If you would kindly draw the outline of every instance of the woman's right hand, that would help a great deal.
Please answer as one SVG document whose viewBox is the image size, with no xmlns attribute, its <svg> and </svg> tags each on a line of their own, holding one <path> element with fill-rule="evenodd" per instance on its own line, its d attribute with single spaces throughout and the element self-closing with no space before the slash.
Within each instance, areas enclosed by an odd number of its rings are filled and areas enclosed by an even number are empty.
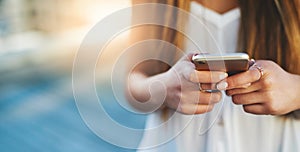
<svg viewBox="0 0 300 152">
<path fill-rule="evenodd" d="M 211 86 L 213 90 L 215 88 L 215 84 L 224 79 L 229 75 L 225 72 L 209 71 L 199 71 L 195 70 L 195 65 L 191 62 L 192 54 L 190 54 L 181 58 L 173 67 L 163 74 L 165 79 L 164 83 L 166 91 L 166 95 L 164 105 L 181 113 L 186 114 L 200 114 L 208 112 L 212 110 L 214 106 L 214 104 L 218 103 L 221 99 L 222 95 L 220 91 L 208 92 L 204 91 L 200 91 L 199 84 L 207 89 L 208 86 Z"/>
</svg>

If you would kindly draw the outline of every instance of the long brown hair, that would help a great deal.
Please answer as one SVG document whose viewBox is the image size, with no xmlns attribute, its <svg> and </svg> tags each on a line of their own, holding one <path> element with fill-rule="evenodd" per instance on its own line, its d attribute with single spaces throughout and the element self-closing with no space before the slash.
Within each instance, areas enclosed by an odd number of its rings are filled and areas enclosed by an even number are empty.
<svg viewBox="0 0 300 152">
<path fill-rule="evenodd" d="M 240 45 L 242 49 L 247 51 L 251 56 L 257 59 L 268 59 L 272 60 L 276 62 L 287 71 L 300 74 L 300 0 L 267 0 L 259 1 L 243 0 L 239 1 L 241 12 L 240 39 Z"/>
<path fill-rule="evenodd" d="M 256 1 L 250 0 L 239 0 L 239 5 L 241 12 L 241 20 L 239 38 L 239 50 L 246 52 L 252 57 L 256 59 L 265 59 L 272 60 L 277 63 L 288 72 L 300 74 L 300 0 L 260 0 Z M 162 39 L 166 39 L 181 48 L 183 47 L 183 36 L 178 32 L 170 30 L 168 34 L 162 35 Z M 189 11 L 190 0 L 168 0 L 167 4 L 175 6 L 185 10 Z M 176 35 L 173 37 L 167 37 L 167 35 Z M 176 34 L 169 34 L 173 32 Z"/>
</svg>

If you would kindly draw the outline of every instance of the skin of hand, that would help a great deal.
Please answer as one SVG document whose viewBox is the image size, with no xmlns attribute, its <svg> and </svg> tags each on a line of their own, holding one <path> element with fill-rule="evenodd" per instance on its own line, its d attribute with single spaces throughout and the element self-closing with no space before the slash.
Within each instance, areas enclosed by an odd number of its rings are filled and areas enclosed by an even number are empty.
<svg viewBox="0 0 300 152">
<path fill-rule="evenodd" d="M 299 89 L 300 91 L 300 76 L 293 74 L 287 72 L 274 62 L 265 60 L 260 60 L 254 63 L 263 68 L 263 76 L 260 72 L 255 66 L 251 66 L 248 71 L 231 76 L 216 85 L 224 86 L 228 86 L 226 88 L 222 88 L 218 87 L 216 88 L 227 90 L 226 93 L 227 95 L 232 96 L 232 100 L 235 104 L 239 105 L 243 105 L 244 111 L 250 113 L 255 114 L 278 115 L 283 115 L 296 110 L 300 108 Z"/>
<path fill-rule="evenodd" d="M 130 86 L 132 94 L 137 95 L 136 99 L 140 102 L 163 102 L 163 105 L 175 110 L 178 112 L 189 115 L 196 114 L 200 114 L 208 112 L 212 110 L 215 103 L 217 103 L 221 100 L 222 96 L 221 92 L 219 91 L 211 93 L 199 90 L 199 83 L 211 84 L 215 84 L 226 78 L 228 74 L 224 72 L 220 72 L 200 71 L 195 70 L 195 65 L 191 62 L 192 54 L 183 57 L 173 66 L 166 72 L 156 75 L 149 77 L 144 76 L 136 77 L 131 80 L 135 86 Z M 165 98 L 158 98 L 164 101 L 157 101 L 158 97 L 163 97 Z M 158 105 L 160 103 L 155 103 Z"/>
<path fill-rule="evenodd" d="M 175 64 L 166 74 L 169 81 L 166 82 L 167 94 L 165 102 L 165 105 L 180 112 L 184 114 L 200 114 L 211 111 L 213 108 L 214 104 L 218 103 L 221 99 L 222 95 L 220 91 L 216 92 L 207 92 L 199 90 L 199 83 L 208 84 L 214 84 L 226 78 L 228 74 L 224 72 L 212 71 L 199 71 L 195 70 L 195 65 L 191 62 L 192 54 L 190 54 L 186 57 L 184 57 Z"/>
</svg>

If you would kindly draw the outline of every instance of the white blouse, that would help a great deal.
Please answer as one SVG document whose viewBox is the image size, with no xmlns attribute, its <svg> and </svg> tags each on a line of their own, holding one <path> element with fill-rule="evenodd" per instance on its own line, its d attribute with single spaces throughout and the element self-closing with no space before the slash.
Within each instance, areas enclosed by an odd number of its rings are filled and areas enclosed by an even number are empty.
<svg viewBox="0 0 300 152">
<path fill-rule="evenodd" d="M 140 144 L 140 152 L 154 152 L 158 151 L 165 152 L 192 152 L 207 151 L 212 152 L 216 151 L 233 152 L 255 152 L 259 151 L 266 152 L 287 151 L 285 152 L 300 151 L 300 120 L 293 117 L 262 115 L 255 115 L 244 112 L 242 107 L 233 104 L 231 98 L 223 94 L 223 100 L 215 106 L 212 112 L 193 116 L 185 115 L 175 112 L 171 115 L 167 121 L 162 119 L 162 111 L 157 111 L 149 115 L 147 120 L 146 127 L 143 138 Z M 237 45 L 240 16 L 240 10 L 236 8 L 224 14 L 219 14 L 213 11 L 203 7 L 199 3 L 191 2 L 191 13 L 204 23 L 203 27 L 196 27 L 189 23 L 187 27 L 187 35 L 193 35 L 197 39 L 193 39 L 194 43 L 188 40 L 186 42 L 186 51 L 191 51 L 200 50 L 201 52 L 220 53 L 237 51 Z M 194 32 L 195 29 L 201 32 Z"/>
</svg>

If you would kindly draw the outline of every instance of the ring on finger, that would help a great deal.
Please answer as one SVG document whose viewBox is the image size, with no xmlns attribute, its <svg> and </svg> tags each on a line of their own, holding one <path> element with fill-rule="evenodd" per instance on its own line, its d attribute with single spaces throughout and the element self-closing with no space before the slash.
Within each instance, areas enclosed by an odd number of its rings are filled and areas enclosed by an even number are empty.
<svg viewBox="0 0 300 152">
<path fill-rule="evenodd" d="M 200 91 L 204 91 L 201 86 L 201 83 L 198 83 L 198 87 Z"/>
<path fill-rule="evenodd" d="M 199 89 L 201 92 L 210 93 L 218 92 L 220 91 L 216 88 L 216 84 L 214 87 L 214 88 L 209 89 L 205 89 L 208 88 L 204 86 L 204 90 L 201 86 L 203 84 L 199 83 L 198 82 Z"/>
<path fill-rule="evenodd" d="M 255 68 L 259 71 L 260 75 L 259 81 L 263 76 L 264 74 L 264 70 L 263 67 L 262 67 L 259 65 L 255 63 L 253 66 Z"/>
</svg>

